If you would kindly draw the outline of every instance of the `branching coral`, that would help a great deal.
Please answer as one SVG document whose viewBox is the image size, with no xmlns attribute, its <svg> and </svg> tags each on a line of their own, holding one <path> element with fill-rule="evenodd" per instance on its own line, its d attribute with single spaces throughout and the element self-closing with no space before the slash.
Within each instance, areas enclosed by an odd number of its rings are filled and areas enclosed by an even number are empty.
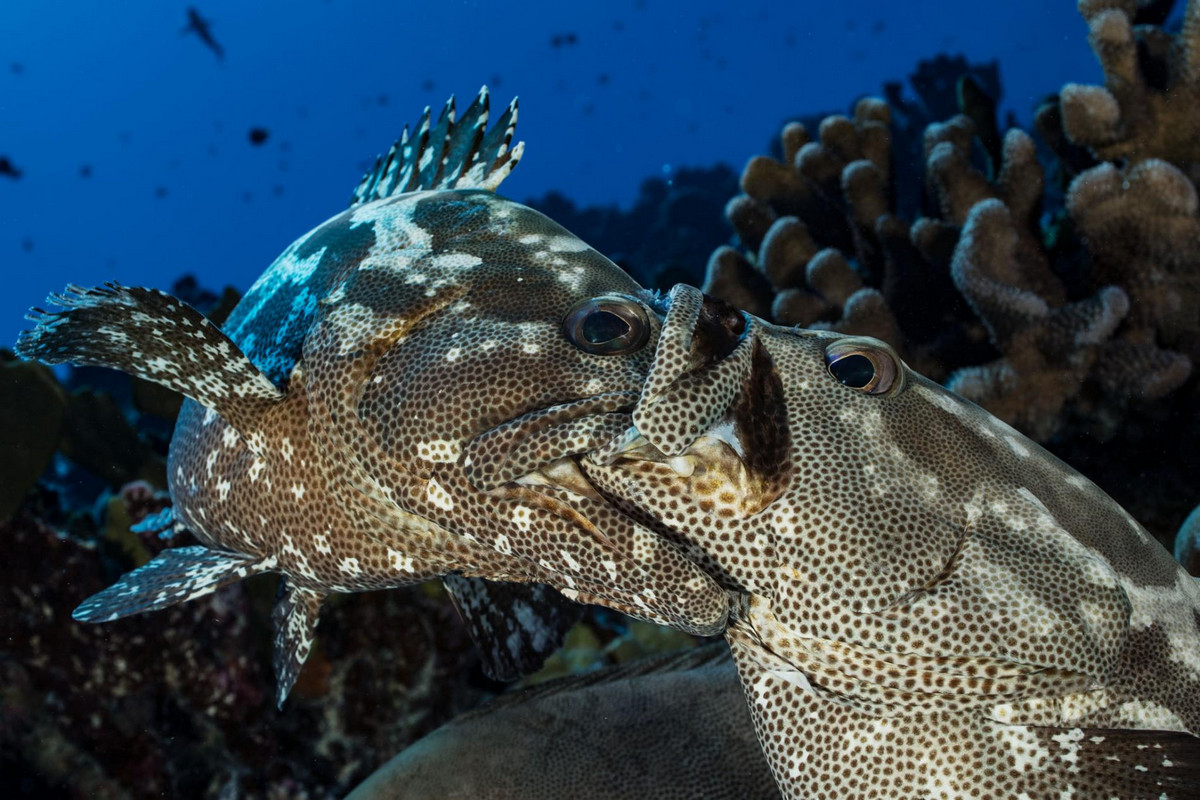
<svg viewBox="0 0 1200 800">
<path fill-rule="evenodd" d="M 1139 3 L 1135 0 L 1081 0 L 1078 7 L 1089 25 L 1089 41 L 1105 74 L 1104 87 L 1068 84 L 1061 91 L 1062 122 L 1065 133 L 1075 143 L 1090 148 L 1097 159 L 1138 161 L 1157 157 L 1184 168 L 1200 161 L 1200 2 L 1189 0 L 1184 10 L 1181 31 L 1173 34 L 1156 25 L 1139 25 L 1139 13 L 1160 4 Z"/>
</svg>

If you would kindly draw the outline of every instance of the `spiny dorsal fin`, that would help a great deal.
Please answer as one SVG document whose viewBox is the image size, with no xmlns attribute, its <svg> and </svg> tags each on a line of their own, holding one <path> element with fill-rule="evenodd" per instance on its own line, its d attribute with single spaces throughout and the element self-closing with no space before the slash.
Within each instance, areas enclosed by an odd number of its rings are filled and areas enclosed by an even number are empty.
<svg viewBox="0 0 1200 800">
<path fill-rule="evenodd" d="M 203 545 L 167 549 L 141 567 L 122 576 L 117 583 L 88 598 L 73 611 L 73 618 L 85 622 L 102 622 L 169 607 L 209 594 L 221 587 L 257 573 L 271 570 L 273 564 L 259 557 L 212 549 Z"/>
<path fill-rule="evenodd" d="M 61 294 L 50 296 L 47 301 L 64 307 L 64 311 L 48 312 L 35 307 L 27 318 L 37 323 L 36 327 L 20 334 L 15 349 L 19 356 L 49 364 L 67 363 L 114 368 L 173 389 L 216 412 L 245 438 L 253 450 L 258 414 L 284 396 L 249 360 L 233 342 L 199 312 L 172 296 L 159 290 L 108 283 L 103 286 L 86 289 L 71 285 Z"/>
<path fill-rule="evenodd" d="M 276 695 L 277 707 L 281 708 L 297 678 L 311 650 L 321 605 L 327 594 L 291 584 L 285 580 L 280 587 L 280 595 L 271 615 L 275 630 L 275 642 L 273 664 L 277 682 Z"/>
<path fill-rule="evenodd" d="M 428 106 L 411 137 L 407 124 L 401 136 L 384 155 L 377 158 L 374 168 L 365 175 L 353 195 L 350 206 L 414 191 L 444 189 L 483 189 L 494 191 L 518 163 L 523 152 L 523 142 L 509 148 L 517 120 L 517 98 L 513 99 L 503 114 L 490 130 L 486 130 L 489 116 L 489 93 L 485 85 L 457 123 L 453 95 L 448 101 L 435 124 L 431 125 Z"/>
</svg>

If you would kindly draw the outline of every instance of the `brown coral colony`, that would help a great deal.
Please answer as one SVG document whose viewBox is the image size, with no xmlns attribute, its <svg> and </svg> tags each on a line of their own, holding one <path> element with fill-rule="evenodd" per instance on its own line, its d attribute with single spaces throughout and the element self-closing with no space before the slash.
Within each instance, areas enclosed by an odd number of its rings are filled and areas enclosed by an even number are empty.
<svg viewBox="0 0 1200 800">
<path fill-rule="evenodd" d="M 1102 0 L 1080 3 L 1107 87 L 1068 86 L 1037 113 L 1038 131 L 1057 159 L 1050 169 L 1069 180 L 1062 215 L 1042 218 L 1048 180 L 1034 138 L 1017 128 L 996 136 L 994 105 L 968 75 L 959 79 L 959 115 L 924 127 L 922 209 L 901 209 L 895 164 L 904 156 L 890 104 L 875 98 L 860 99 L 851 117 L 828 115 L 813 132 L 796 121 L 781 133 L 781 158 L 754 156 L 741 174 L 741 192 L 725 208 L 742 248 L 720 247 L 709 259 L 704 290 L 778 323 L 873 336 L 890 343 L 909 364 L 1042 442 L 1072 426 L 1105 436 L 1137 406 L 1175 393 L 1188 381 L 1200 352 L 1200 223 L 1194 179 L 1200 155 L 1199 83 L 1200 3 L 1189 1 L 1180 33 L 1140 24 L 1138 3 Z"/>
</svg>

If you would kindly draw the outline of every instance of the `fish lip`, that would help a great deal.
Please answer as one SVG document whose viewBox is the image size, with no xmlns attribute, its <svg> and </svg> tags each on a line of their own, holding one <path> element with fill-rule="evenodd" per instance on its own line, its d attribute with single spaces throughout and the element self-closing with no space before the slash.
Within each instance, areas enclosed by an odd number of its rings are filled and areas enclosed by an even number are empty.
<svg viewBox="0 0 1200 800">
<path fill-rule="evenodd" d="M 619 390 L 581 397 L 533 410 L 488 429 L 472 438 L 464 445 L 459 463 L 467 479 L 480 490 L 490 491 L 569 458 L 581 456 L 604 444 L 631 424 L 631 414 L 641 393 L 631 390 Z M 539 435 L 559 427 L 568 441 L 577 440 L 581 446 L 563 446 L 539 440 Z"/>
</svg>

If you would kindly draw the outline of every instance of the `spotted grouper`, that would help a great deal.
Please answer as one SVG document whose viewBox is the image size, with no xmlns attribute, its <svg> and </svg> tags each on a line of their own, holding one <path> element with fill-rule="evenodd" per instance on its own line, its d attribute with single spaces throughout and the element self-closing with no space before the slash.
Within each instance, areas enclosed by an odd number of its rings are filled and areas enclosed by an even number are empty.
<svg viewBox="0 0 1200 800">
<path fill-rule="evenodd" d="M 673 541 L 738 598 L 726 632 L 764 749 L 786 798 L 1172 798 L 1200 798 L 1200 587 L 1141 525 L 1094 484 L 994 416 L 910 370 L 889 346 L 875 339 L 774 326 L 682 285 L 672 289 L 652 368 L 626 434 L 580 460 L 589 483 L 622 511 Z"/>
<path fill-rule="evenodd" d="M 511 142 L 518 110 L 515 100 L 489 130 L 486 86 L 457 121 L 452 98 L 435 123 L 427 112 L 362 179 L 347 209 L 298 239 L 258 278 L 221 330 L 183 302 L 158 290 L 109 285 L 51 296 L 65 310 L 31 314 L 38 327 L 21 335 L 16 349 L 25 358 L 115 367 L 185 394 L 167 465 L 172 514 L 146 527 L 193 532 L 202 545 L 171 548 L 76 608 L 77 620 L 99 622 L 171 606 L 259 572 L 278 572 L 285 585 L 275 610 L 277 698 L 282 705 L 310 649 L 322 601 L 328 594 L 388 588 L 444 577 L 500 678 L 527 672 L 556 647 L 574 615 L 554 603 L 555 590 L 513 592 L 512 581 L 554 586 L 570 597 L 699 634 L 719 634 L 727 619 L 730 598 L 712 577 L 668 542 L 586 492 L 572 457 L 607 441 L 626 428 L 655 350 L 647 344 L 658 323 L 639 306 L 635 340 L 621 315 L 640 287 L 620 268 L 543 215 L 493 193 L 524 152 Z M 577 338 L 563 336 L 563 318 L 574 313 Z M 469 583 L 466 575 L 510 584 Z"/>
</svg>

